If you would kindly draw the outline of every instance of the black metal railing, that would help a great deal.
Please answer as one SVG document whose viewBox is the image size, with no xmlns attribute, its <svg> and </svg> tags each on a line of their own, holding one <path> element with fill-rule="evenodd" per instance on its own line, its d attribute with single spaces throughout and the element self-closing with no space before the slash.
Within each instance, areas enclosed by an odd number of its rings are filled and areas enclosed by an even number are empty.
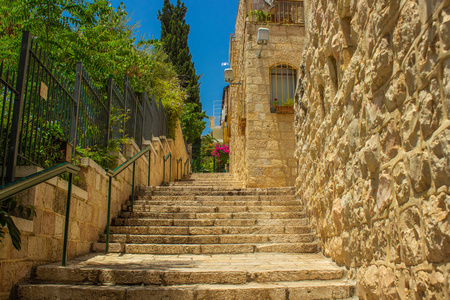
<svg viewBox="0 0 450 300">
<path fill-rule="evenodd" d="M 4 71 L 2 65 L 0 71 L 0 91 L 2 116 L 0 138 L 0 155 L 2 162 L 2 184 L 12 182 L 15 178 L 16 165 L 35 165 L 47 168 L 57 163 L 61 152 L 58 146 L 68 142 L 75 147 L 86 148 L 103 148 L 107 146 L 110 139 L 126 137 L 133 138 L 141 149 L 143 139 L 152 140 L 153 136 L 168 136 L 167 117 L 161 100 L 158 101 L 153 97 L 151 102 L 146 94 L 139 98 L 126 77 L 122 93 L 110 77 L 106 88 L 103 93 L 84 68 L 82 62 L 77 63 L 75 81 L 72 83 L 63 76 L 56 66 L 32 38 L 30 32 L 24 32 L 17 76 L 9 70 Z"/>
<path fill-rule="evenodd" d="M 0 148 L 1 170 L 2 170 L 1 177 L 1 185 L 5 184 L 6 168 L 7 162 L 8 146 L 10 143 L 11 128 L 12 118 L 12 110 L 13 106 L 11 105 L 12 101 L 18 94 L 18 93 L 14 87 L 16 79 L 15 74 L 8 69 L 6 69 L 5 71 L 3 61 L 0 65 L 0 93 L 1 97 L 0 106 L 1 115 L 0 126 L 1 129 L 0 134 Z"/>
</svg>

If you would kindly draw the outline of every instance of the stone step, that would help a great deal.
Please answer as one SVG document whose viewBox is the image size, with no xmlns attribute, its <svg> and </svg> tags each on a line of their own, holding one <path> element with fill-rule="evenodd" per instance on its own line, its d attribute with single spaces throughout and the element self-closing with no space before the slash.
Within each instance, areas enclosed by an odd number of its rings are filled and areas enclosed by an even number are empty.
<svg viewBox="0 0 450 300">
<path fill-rule="evenodd" d="M 301 206 L 204 206 L 206 205 L 198 206 L 184 206 L 156 205 L 150 204 L 144 205 L 135 203 L 133 206 L 133 212 L 149 212 L 172 213 L 177 213 L 181 212 L 186 213 L 202 213 L 225 212 L 229 213 L 240 212 L 300 212 L 303 210 Z M 131 205 L 123 205 L 122 208 L 125 211 L 131 211 Z"/>
<path fill-rule="evenodd" d="M 114 254 L 105 255 L 93 254 L 68 261 L 67 267 L 62 267 L 56 263 L 37 267 L 30 282 L 20 284 L 13 290 L 12 299 L 175 299 L 183 300 L 216 299 L 279 299 L 283 300 L 302 299 L 347 299 L 355 294 L 355 282 L 344 279 L 344 270 L 320 254 L 292 254 L 270 253 L 191 255 L 154 255 Z"/>
<path fill-rule="evenodd" d="M 33 282 L 70 284 L 72 283 L 114 285 L 162 285 L 166 286 L 188 284 L 238 284 L 289 281 L 320 280 L 327 280 L 340 279 L 344 274 L 343 270 L 330 261 L 325 259 L 319 254 L 277 254 L 255 253 L 257 254 L 213 255 L 204 256 L 188 255 L 173 256 L 169 255 L 156 256 L 152 255 L 135 255 L 125 254 L 120 256 L 116 254 L 102 255 L 88 255 L 69 262 L 66 268 L 56 264 L 43 265 L 36 268 L 32 278 Z"/>
<path fill-rule="evenodd" d="M 110 234 L 110 242 L 115 243 L 142 244 L 239 244 L 262 243 L 299 243 L 312 242 L 316 239 L 314 234 L 227 234 L 205 235 L 151 235 L 121 234 Z M 100 240 L 102 242 L 106 242 L 106 235 L 102 234 Z"/>
<path fill-rule="evenodd" d="M 213 183 L 209 182 L 177 182 L 169 184 L 169 186 L 176 187 L 208 187 L 212 185 L 216 187 L 237 188 L 238 189 L 243 187 L 242 183 L 236 182 L 229 182 L 223 181 L 221 182 L 217 182 Z"/>
<path fill-rule="evenodd" d="M 174 200 L 144 199 L 134 199 L 134 205 L 144 205 L 161 206 L 159 205 L 168 206 L 228 206 L 254 206 L 258 207 L 263 206 L 295 206 L 302 207 L 300 200 L 270 200 L 246 201 L 224 200 Z M 131 206 L 131 201 L 127 201 L 124 205 Z"/>
<path fill-rule="evenodd" d="M 158 219 L 189 219 L 200 220 L 207 219 L 205 220 L 226 219 L 294 219 L 303 218 L 306 216 L 304 212 L 297 212 L 292 212 L 214 212 L 210 213 L 206 212 L 202 213 L 193 213 L 177 212 L 173 213 L 157 212 L 121 212 L 120 216 L 123 218 L 135 218 Z"/>
<path fill-rule="evenodd" d="M 259 188 L 251 188 L 241 189 L 221 187 L 207 186 L 203 187 L 175 186 L 158 186 L 156 187 L 150 187 L 143 191 L 141 191 L 141 195 L 147 196 L 162 195 L 205 195 L 209 196 L 218 195 L 248 195 L 252 196 L 263 195 L 294 195 L 295 191 L 293 188 L 267 188 L 263 189 Z"/>
<path fill-rule="evenodd" d="M 224 234 L 303 234 L 312 232 L 310 226 L 221 226 L 209 227 L 171 226 L 110 226 L 110 233 L 117 234 L 136 234 L 143 235 L 147 234 L 162 235 L 201 235 Z"/>
<path fill-rule="evenodd" d="M 125 299 L 129 300 L 148 299 L 189 300 L 206 300 L 215 299 L 220 300 L 237 299 L 241 300 L 262 299 L 292 300 L 315 299 L 346 299 L 351 297 L 355 292 L 354 283 L 344 280 L 332 280 L 328 281 L 317 280 L 313 281 L 288 282 L 266 283 L 252 283 L 241 285 L 214 285 L 206 284 L 159 287 L 151 286 L 123 286 L 119 285 L 111 286 L 90 286 L 67 284 L 19 284 L 17 290 L 16 299 L 44 300 L 51 299 L 69 300 L 76 299 Z"/>
<path fill-rule="evenodd" d="M 256 202 L 269 201 L 286 201 L 290 200 L 301 201 L 297 199 L 296 200 L 295 195 L 224 195 L 209 196 L 207 195 L 185 195 L 181 196 L 177 195 L 147 195 L 138 195 L 135 197 L 135 201 L 143 200 L 166 201 L 183 201 L 187 202 L 194 201 L 213 201 L 218 202 L 245 201 L 249 202 L 252 201 Z"/>
<path fill-rule="evenodd" d="M 235 180 L 234 178 L 224 178 L 222 179 L 203 179 L 187 180 L 183 180 L 172 182 L 170 182 L 170 185 L 188 185 L 192 184 L 197 185 L 202 185 L 206 184 L 211 185 L 227 183 L 240 184 L 242 185 L 242 181 Z"/>
<path fill-rule="evenodd" d="M 251 253 L 265 253 L 269 252 L 284 253 L 316 253 L 318 250 L 317 242 L 303 243 L 260 243 L 238 244 L 139 244 L 117 243 L 109 243 L 109 253 L 116 253 L 139 254 L 154 254 L 158 255 L 177 254 L 228 254 Z M 94 251 L 101 252 L 105 251 L 105 244 L 100 242 L 98 243 L 94 243 L 93 248 Z"/>
<path fill-rule="evenodd" d="M 181 219 L 150 219 L 128 218 L 117 218 L 113 220 L 113 225 L 118 226 L 184 226 L 195 227 L 204 226 L 208 227 L 221 226 L 288 226 L 307 226 L 309 222 L 307 218 L 295 219 L 224 219 L 208 219 L 203 220 Z"/>
<path fill-rule="evenodd" d="M 197 179 L 206 180 L 211 180 L 219 178 L 230 178 L 234 179 L 234 175 L 230 173 L 193 173 L 184 180 L 199 180 Z"/>
</svg>

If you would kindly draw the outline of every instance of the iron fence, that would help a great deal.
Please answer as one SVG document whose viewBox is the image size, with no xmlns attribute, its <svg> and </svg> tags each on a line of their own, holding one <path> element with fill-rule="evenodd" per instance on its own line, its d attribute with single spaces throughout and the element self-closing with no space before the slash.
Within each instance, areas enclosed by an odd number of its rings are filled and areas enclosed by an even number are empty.
<svg viewBox="0 0 450 300">
<path fill-rule="evenodd" d="M 2 172 L 1 177 L 1 185 L 5 184 L 6 169 L 7 161 L 8 146 L 10 142 L 11 129 L 12 117 L 12 101 L 18 94 L 17 90 L 14 88 L 16 80 L 16 75 L 7 68 L 5 71 L 3 61 L 0 65 L 0 92 L 2 96 L 0 104 L 1 117 L 0 124 L 1 128 L 0 135 L 0 150 L 1 168 Z"/>
<path fill-rule="evenodd" d="M 103 148 L 107 146 L 110 139 L 126 137 L 133 138 L 141 149 L 143 138 L 151 140 L 153 136 L 168 135 L 167 117 L 161 101 L 154 98 L 150 101 L 145 93 L 140 100 L 125 77 L 123 93 L 110 77 L 105 92 L 98 90 L 93 80 L 80 62 L 76 65 L 76 75 L 74 83 L 68 81 L 32 38 L 30 32 L 24 32 L 17 76 L 9 70 L 4 70 L 2 63 L 0 67 L 0 109 L 2 114 L 0 138 L 0 154 L 2 170 L 1 178 L 2 184 L 12 182 L 15 178 L 16 165 L 35 165 L 47 168 L 61 160 L 61 145 L 68 142 L 77 147 L 83 148 L 92 147 Z"/>
</svg>

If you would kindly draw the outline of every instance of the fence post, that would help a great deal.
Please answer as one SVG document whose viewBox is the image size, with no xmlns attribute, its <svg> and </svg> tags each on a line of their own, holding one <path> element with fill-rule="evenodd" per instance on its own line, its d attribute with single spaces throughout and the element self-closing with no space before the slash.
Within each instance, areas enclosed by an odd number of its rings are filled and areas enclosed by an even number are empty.
<svg viewBox="0 0 450 300">
<path fill-rule="evenodd" d="M 81 94 L 82 79 L 83 70 L 83 66 L 82 62 L 77 62 L 76 69 L 76 74 L 74 90 L 74 98 L 75 102 L 73 105 L 71 120 L 69 140 L 73 143 L 73 150 L 74 152 L 77 145 L 77 132 L 78 122 L 79 110 Z"/>
<path fill-rule="evenodd" d="M 16 89 L 18 93 L 15 98 L 13 110 L 11 130 L 11 140 L 8 151 L 8 159 L 5 182 L 8 183 L 15 180 L 15 172 L 19 147 L 19 143 L 21 128 L 21 120 L 23 108 L 25 84 L 26 84 L 27 69 L 29 60 L 29 56 L 31 45 L 31 33 L 27 31 L 23 32 L 20 57 L 18 69 L 18 75 L 16 85 Z"/>
<path fill-rule="evenodd" d="M 67 255 L 68 235 L 69 231 L 70 213 L 71 200 L 72 186 L 72 182 L 73 174 L 69 173 L 68 189 L 66 205 L 65 225 L 64 227 L 63 248 L 62 266 L 66 266 Z"/>
<path fill-rule="evenodd" d="M 126 85 L 127 80 L 127 76 L 126 75 L 124 81 L 123 94 L 123 98 L 125 110 L 125 112 L 129 119 L 131 116 L 131 112 L 132 114 L 131 109 L 128 113 L 129 106 L 128 108 L 127 96 L 128 92 Z M 127 131 L 127 123 L 130 121 L 128 120 L 124 122 L 123 126 L 124 132 L 124 136 L 128 134 L 128 138 L 134 138 L 134 137 L 131 133 Z"/>
<path fill-rule="evenodd" d="M 110 76 L 108 82 L 108 90 L 107 99 L 108 117 L 107 121 L 108 127 L 106 140 L 107 142 L 107 146 L 111 136 L 111 106 L 113 94 L 113 80 L 112 76 Z"/>
</svg>

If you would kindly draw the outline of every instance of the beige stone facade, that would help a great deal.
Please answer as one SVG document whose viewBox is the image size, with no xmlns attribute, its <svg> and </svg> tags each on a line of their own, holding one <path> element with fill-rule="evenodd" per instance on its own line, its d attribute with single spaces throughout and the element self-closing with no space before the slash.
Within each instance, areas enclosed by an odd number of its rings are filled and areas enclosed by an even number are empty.
<svg viewBox="0 0 450 300">
<path fill-rule="evenodd" d="M 37 265 L 62 259 L 63 237 L 68 183 L 60 178 L 54 178 L 19 195 L 23 202 L 34 206 L 36 210 L 36 216 L 31 220 L 15 219 L 16 224 L 21 232 L 22 248 L 20 252 L 13 248 L 10 237 L 7 233 L 0 244 L 0 299 L 7 299 L 14 284 L 29 278 L 32 267 Z M 108 179 L 106 171 L 90 159 L 83 159 L 81 163 L 81 170 L 72 191 L 68 243 L 68 258 L 72 258 L 89 253 L 93 244 L 99 240 L 99 235 L 105 232 L 107 215 Z M 173 156 L 171 177 L 169 180 L 169 160 L 166 164 L 166 181 L 175 181 L 177 174 L 175 161 L 181 157 L 184 163 L 188 157 L 179 125 L 176 131 L 176 139 L 155 139 L 152 143 L 150 185 L 161 185 L 163 178 L 163 164 L 162 157 L 171 152 Z M 131 194 L 132 178 L 132 168 L 129 167 L 112 182 L 111 213 L 111 218 L 116 217 Z M 136 162 L 136 187 L 146 186 L 148 182 L 148 160 L 146 155 Z M 138 146 L 134 143 L 126 146 L 119 161 L 124 162 L 139 151 Z M 36 167 L 19 167 L 18 173 L 19 177 L 26 176 L 36 172 Z M 179 176 L 183 172 L 179 168 Z"/>
<path fill-rule="evenodd" d="M 415 1 L 395 0 L 346 0 L 340 1 L 305 1 L 307 40 L 302 61 L 306 71 L 301 78 L 304 93 L 296 105 L 295 131 L 297 137 L 296 154 L 299 164 L 299 174 L 296 185 L 318 235 L 324 253 L 351 270 L 350 275 L 357 279 L 358 296 L 362 299 L 449 299 L 450 243 L 449 213 L 450 195 L 450 0 L 419 0 Z"/>
<path fill-rule="evenodd" d="M 272 67 L 282 64 L 292 66 L 297 69 L 300 64 L 301 54 L 303 49 L 305 32 L 303 23 L 281 23 L 256 21 L 251 19 L 252 9 L 248 6 L 259 1 L 241 0 L 239 6 L 234 36 L 231 41 L 230 52 L 230 66 L 235 72 L 235 78 L 234 82 L 242 85 L 231 84 L 229 90 L 228 117 L 227 121 L 230 127 L 230 171 L 248 187 L 271 187 L 294 186 L 297 173 L 297 163 L 294 157 L 295 140 L 293 126 L 294 114 L 278 114 L 271 112 L 271 88 L 270 71 Z M 270 40 L 261 53 L 261 58 L 256 57 L 261 46 L 257 44 L 256 40 L 258 28 L 268 28 L 270 32 Z M 260 5 L 266 5 L 263 0 Z M 300 5 L 299 1 L 293 1 Z"/>
</svg>

